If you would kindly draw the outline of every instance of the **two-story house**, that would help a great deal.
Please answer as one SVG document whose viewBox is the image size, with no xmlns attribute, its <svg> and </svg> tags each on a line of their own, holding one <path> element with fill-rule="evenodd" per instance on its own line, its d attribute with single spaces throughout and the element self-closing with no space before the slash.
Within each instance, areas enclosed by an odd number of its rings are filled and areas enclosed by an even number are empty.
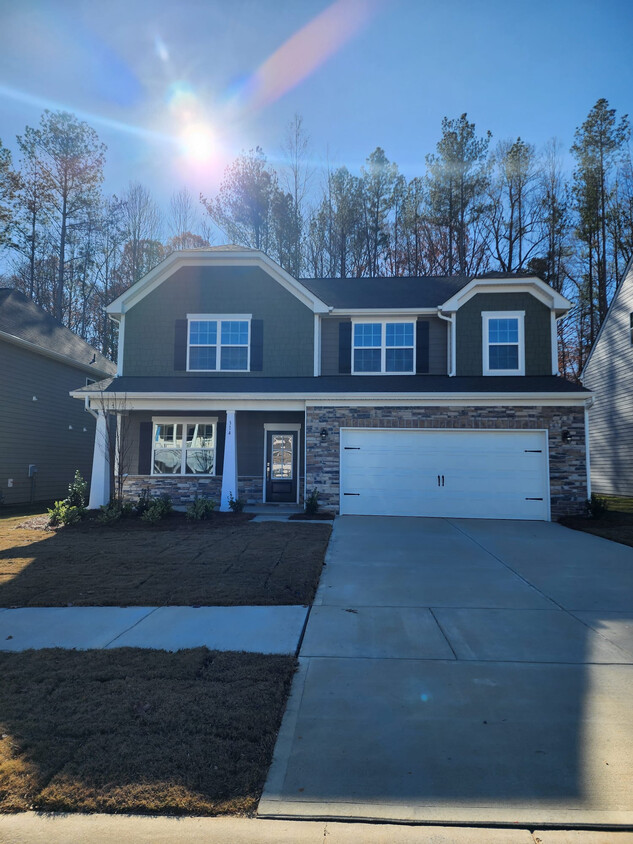
<svg viewBox="0 0 633 844">
<path fill-rule="evenodd" d="M 103 409 L 125 418 L 129 441 L 125 491 L 131 498 L 144 488 L 170 494 L 176 504 L 185 504 L 197 495 L 216 498 L 226 510 L 229 494 L 256 502 L 300 502 L 316 487 L 323 505 L 342 513 L 544 520 L 582 510 L 588 497 L 586 415 L 590 392 L 557 376 L 556 321 L 571 307 L 568 301 L 535 276 L 512 276 L 345 279 L 295 279 L 260 251 L 233 246 L 175 252 L 107 308 L 120 327 L 117 377 L 74 392 L 103 417 Z M 93 503 L 103 503 L 107 498 L 105 461 L 96 434 Z"/>
</svg>

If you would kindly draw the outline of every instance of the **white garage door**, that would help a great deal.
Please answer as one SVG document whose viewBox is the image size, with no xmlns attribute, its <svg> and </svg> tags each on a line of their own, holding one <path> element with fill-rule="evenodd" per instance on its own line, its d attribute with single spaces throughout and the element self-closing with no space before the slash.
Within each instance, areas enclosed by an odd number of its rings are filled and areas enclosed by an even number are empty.
<svg viewBox="0 0 633 844">
<path fill-rule="evenodd" d="M 341 429 L 341 514 L 392 515 L 545 520 L 549 518 L 547 441 L 545 431 L 441 431 L 419 430 Z"/>
</svg>

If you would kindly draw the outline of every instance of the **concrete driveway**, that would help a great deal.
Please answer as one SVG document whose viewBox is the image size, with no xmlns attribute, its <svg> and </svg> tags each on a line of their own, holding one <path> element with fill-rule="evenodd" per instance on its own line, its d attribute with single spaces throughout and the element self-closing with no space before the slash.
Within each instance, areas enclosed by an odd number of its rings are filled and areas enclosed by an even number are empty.
<svg viewBox="0 0 633 844">
<path fill-rule="evenodd" d="M 633 825 L 633 549 L 549 523 L 501 521 L 343 517 L 336 520 L 325 569 L 301 648 L 301 662 L 258 813 L 264 816 L 383 819 L 432 822 L 587 825 Z"/>
</svg>

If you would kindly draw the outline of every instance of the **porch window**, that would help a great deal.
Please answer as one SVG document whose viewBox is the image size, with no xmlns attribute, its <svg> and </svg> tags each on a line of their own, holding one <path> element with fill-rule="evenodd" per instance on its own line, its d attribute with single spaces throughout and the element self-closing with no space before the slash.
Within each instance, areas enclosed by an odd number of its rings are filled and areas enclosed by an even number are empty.
<svg viewBox="0 0 633 844">
<path fill-rule="evenodd" d="M 390 321 L 378 322 L 354 322 L 353 331 L 352 370 L 354 374 L 372 373 L 377 374 L 414 373 L 415 351 L 415 329 L 414 322 Z"/>
<path fill-rule="evenodd" d="M 216 430 L 217 418 L 211 419 L 175 420 L 154 420 L 153 433 L 152 475 L 170 474 L 183 475 L 187 474 L 204 475 L 215 475 Z"/>
<path fill-rule="evenodd" d="M 220 316 L 188 315 L 188 371 L 250 371 L 250 315 L 224 315 Z"/>
<path fill-rule="evenodd" d="M 524 332 L 524 312 L 505 312 L 482 312 L 483 328 L 483 375 L 525 375 Z"/>
</svg>

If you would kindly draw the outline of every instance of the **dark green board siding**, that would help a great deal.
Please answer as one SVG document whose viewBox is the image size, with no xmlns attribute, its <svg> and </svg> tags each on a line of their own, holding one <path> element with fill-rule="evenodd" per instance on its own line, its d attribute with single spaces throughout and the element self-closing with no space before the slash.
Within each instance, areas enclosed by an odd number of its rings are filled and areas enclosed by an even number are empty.
<svg viewBox="0 0 633 844">
<path fill-rule="evenodd" d="M 238 465 L 238 475 L 243 476 L 259 476 L 263 474 L 264 445 L 264 424 L 300 424 L 299 443 L 301 458 L 301 476 L 303 472 L 303 461 L 304 412 L 265 411 L 259 412 L 241 411 L 236 414 Z M 216 474 L 222 474 L 226 420 L 226 413 L 221 410 L 210 410 L 199 413 L 187 412 L 172 413 L 166 412 L 134 412 L 130 414 L 125 439 L 127 443 L 125 464 L 127 474 L 139 474 L 139 443 L 141 423 L 148 422 L 157 417 L 180 419 L 194 419 L 198 417 L 218 417 L 218 438 L 216 454 Z"/>
<path fill-rule="evenodd" d="M 32 483 L 28 477 L 28 464 L 35 464 L 38 469 L 34 486 L 34 501 L 64 498 L 75 469 L 79 469 L 85 479 L 89 481 L 91 472 L 95 429 L 94 419 L 84 408 L 83 402 L 69 397 L 69 391 L 85 385 L 87 373 L 82 370 L 35 353 L 0 340 L 0 490 L 5 504 L 29 503 Z M 13 488 L 8 487 L 9 479 L 13 479 Z"/>
<path fill-rule="evenodd" d="M 350 317 L 324 317 L 321 321 L 321 375 L 339 375 L 339 324 L 344 321 L 350 321 Z M 429 374 L 438 375 L 447 375 L 447 323 L 434 316 L 424 316 L 419 318 L 429 323 Z M 376 316 L 377 321 L 381 318 Z"/>
<path fill-rule="evenodd" d="M 248 314 L 263 321 L 263 370 L 250 373 L 225 373 L 230 376 L 257 377 L 308 376 L 313 374 L 314 362 L 313 348 L 314 318 L 312 311 L 260 268 L 227 267 L 187 268 L 178 271 L 138 303 L 126 314 L 123 375 L 135 376 L 200 375 L 200 373 L 176 372 L 174 368 L 174 345 L 175 321 L 186 318 L 187 314 Z M 211 373 L 212 377 L 223 377 L 224 373 Z"/>
<path fill-rule="evenodd" d="M 482 293 L 474 296 L 456 312 L 457 376 L 482 376 L 482 311 L 525 311 L 525 372 L 526 376 L 548 375 L 552 373 L 551 352 L 551 310 L 529 293 Z"/>
</svg>

